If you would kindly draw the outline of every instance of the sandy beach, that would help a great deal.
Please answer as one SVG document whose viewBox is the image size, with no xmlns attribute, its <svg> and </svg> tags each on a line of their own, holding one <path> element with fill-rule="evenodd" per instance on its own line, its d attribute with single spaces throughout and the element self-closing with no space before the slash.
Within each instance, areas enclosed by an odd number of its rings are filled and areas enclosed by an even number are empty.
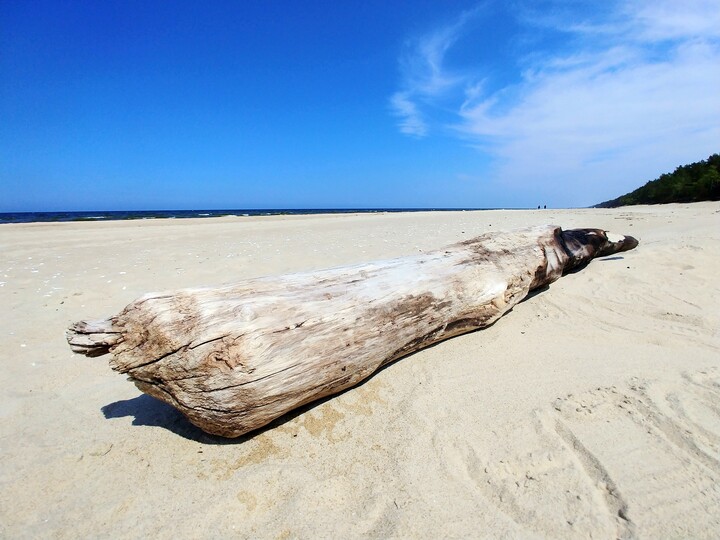
<svg viewBox="0 0 720 540">
<path fill-rule="evenodd" d="M 403 213 L 20 224 L 0 225 L 0 363 L 0 536 L 4 538 L 214 538 L 219 536 L 277 538 L 659 538 L 718 538 L 720 527 L 720 202 L 612 209 Z M 209 436 L 192 426 L 173 408 L 147 396 L 109 368 L 106 357 L 92 359 L 70 353 L 64 330 L 76 320 L 109 317 L 146 292 L 226 283 L 245 278 L 328 267 L 413 254 L 488 232 L 549 223 L 567 228 L 596 227 L 639 238 L 639 248 L 594 262 L 522 303 L 489 329 L 460 336 L 400 360 L 350 391 L 286 417 L 266 429 L 235 440 Z"/>
</svg>

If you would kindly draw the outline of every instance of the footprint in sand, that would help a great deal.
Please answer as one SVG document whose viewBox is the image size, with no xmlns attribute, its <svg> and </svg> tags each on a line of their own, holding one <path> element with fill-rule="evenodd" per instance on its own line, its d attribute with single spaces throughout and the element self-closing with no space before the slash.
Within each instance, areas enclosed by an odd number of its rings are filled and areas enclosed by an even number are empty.
<svg viewBox="0 0 720 540">
<path fill-rule="evenodd" d="M 498 435 L 497 444 L 492 449 L 476 447 L 469 441 L 456 441 L 454 445 L 444 445 L 448 473 L 465 486 L 470 497 L 482 498 L 481 505 L 492 504 L 498 509 L 505 522 L 504 526 L 519 536 L 536 535 L 555 538 L 599 537 L 603 538 L 624 537 L 629 524 L 620 514 L 624 511 L 625 503 L 613 494 L 614 485 L 597 461 L 582 452 L 578 455 L 578 445 L 559 435 L 556 427 L 558 416 L 551 411 L 536 411 L 531 421 L 523 422 Z"/>
<path fill-rule="evenodd" d="M 470 440 L 456 441 L 443 449 L 448 474 L 464 485 L 469 496 L 481 498 L 497 507 L 508 522 L 519 533 L 568 538 L 581 536 L 629 538 L 637 537 L 709 537 L 720 528 L 720 373 L 713 368 L 698 373 L 686 374 L 672 382 L 647 382 L 633 379 L 623 386 L 596 389 L 579 395 L 560 398 L 545 410 L 535 411 L 532 421 L 520 422 L 500 434 L 495 448 L 475 447 Z"/>
<path fill-rule="evenodd" d="M 600 388 L 576 397 L 570 397 L 555 401 L 557 433 L 578 455 L 590 477 L 598 477 L 597 470 L 613 481 L 609 488 L 628 524 L 627 533 L 643 536 L 705 537 L 720 528 L 720 463 L 718 459 L 720 416 L 716 407 L 718 374 L 709 370 L 703 373 L 687 375 L 672 383 L 633 380 L 624 388 Z M 705 512 L 693 512 L 693 520 L 686 519 L 687 509 L 703 508 Z"/>
</svg>

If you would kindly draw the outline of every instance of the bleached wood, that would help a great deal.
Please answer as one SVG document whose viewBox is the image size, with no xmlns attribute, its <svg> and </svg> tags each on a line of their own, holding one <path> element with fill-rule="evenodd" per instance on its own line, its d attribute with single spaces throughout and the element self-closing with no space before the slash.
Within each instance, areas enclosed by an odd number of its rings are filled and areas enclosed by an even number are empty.
<svg viewBox="0 0 720 540">
<path fill-rule="evenodd" d="M 139 389 L 178 408 L 193 423 L 209 433 L 233 438 L 262 426 L 294 408 L 358 384 L 383 365 L 442 340 L 490 325 L 535 289 L 557 280 L 566 270 L 587 262 L 594 257 L 631 249 L 638 243 L 629 236 L 610 243 L 604 231 L 589 229 L 564 231 L 553 225 L 497 234 L 488 234 L 429 253 L 397 259 L 324 270 L 252 279 L 220 287 L 188 289 L 147 295 L 127 306 L 120 314 L 104 321 L 78 322 L 68 330 L 68 342 L 74 351 L 91 356 L 112 353 L 111 368 L 129 375 Z"/>
</svg>

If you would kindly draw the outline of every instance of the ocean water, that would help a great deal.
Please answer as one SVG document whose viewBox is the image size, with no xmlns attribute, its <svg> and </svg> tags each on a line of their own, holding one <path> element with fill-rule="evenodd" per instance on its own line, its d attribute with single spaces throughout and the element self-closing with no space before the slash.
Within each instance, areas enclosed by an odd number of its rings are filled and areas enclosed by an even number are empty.
<svg viewBox="0 0 720 540">
<path fill-rule="evenodd" d="M 405 212 L 438 211 L 459 211 L 484 210 L 480 208 L 395 208 L 353 209 L 246 209 L 212 210 L 153 210 L 131 211 L 93 211 L 71 212 L 28 212 L 0 213 L 0 224 L 15 223 L 50 222 L 132 220 L 143 219 L 162 219 L 203 218 L 227 216 L 256 216 L 289 215 L 332 214 L 361 213 Z"/>
</svg>

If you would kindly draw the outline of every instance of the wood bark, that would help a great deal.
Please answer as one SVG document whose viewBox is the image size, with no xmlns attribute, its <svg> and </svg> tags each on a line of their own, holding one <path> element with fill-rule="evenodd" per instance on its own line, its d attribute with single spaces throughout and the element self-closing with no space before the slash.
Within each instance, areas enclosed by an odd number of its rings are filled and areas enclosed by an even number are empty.
<svg viewBox="0 0 720 540">
<path fill-rule="evenodd" d="M 497 234 L 488 234 L 420 255 L 332 269 L 253 279 L 218 287 L 149 294 L 128 305 L 119 315 L 105 320 L 78 322 L 68 330 L 68 342 L 74 351 L 93 357 L 111 352 L 110 367 L 128 375 L 140 390 L 171 404 L 205 432 L 233 438 L 263 426 L 294 408 L 359 384 L 383 365 L 442 340 L 490 325 L 539 286 L 544 286 L 594 257 L 631 249 L 638 244 L 632 237 L 613 237 L 598 229 L 563 230 L 553 225 Z"/>
</svg>

